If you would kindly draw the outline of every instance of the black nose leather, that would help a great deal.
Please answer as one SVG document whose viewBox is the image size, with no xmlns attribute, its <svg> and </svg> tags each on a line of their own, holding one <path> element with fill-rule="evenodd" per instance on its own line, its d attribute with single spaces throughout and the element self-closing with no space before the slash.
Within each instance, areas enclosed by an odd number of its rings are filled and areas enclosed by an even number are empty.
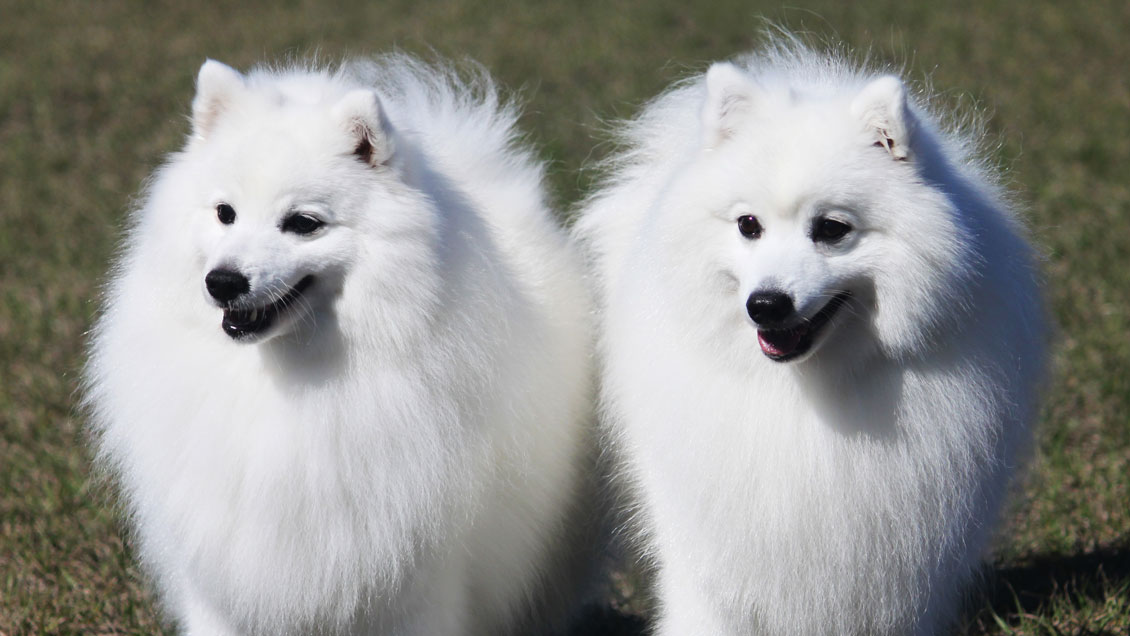
<svg viewBox="0 0 1130 636">
<path fill-rule="evenodd" d="M 790 296 L 782 292 L 774 290 L 758 291 L 751 294 L 748 299 L 746 305 L 747 311 L 752 320 L 759 325 L 766 324 L 780 323 L 793 315 L 795 308 Z"/>
<path fill-rule="evenodd" d="M 249 280 L 243 275 L 237 271 L 225 269 L 214 269 L 205 276 L 205 284 L 209 294 L 218 301 L 225 302 L 233 300 L 250 290 Z"/>
</svg>

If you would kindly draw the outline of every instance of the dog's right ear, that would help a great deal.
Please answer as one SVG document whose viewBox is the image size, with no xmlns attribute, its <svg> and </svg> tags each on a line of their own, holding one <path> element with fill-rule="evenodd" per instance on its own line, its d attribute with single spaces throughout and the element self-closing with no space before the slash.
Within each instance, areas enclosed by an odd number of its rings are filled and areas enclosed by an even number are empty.
<svg viewBox="0 0 1130 636">
<path fill-rule="evenodd" d="M 874 145 L 885 148 L 895 161 L 907 161 L 912 159 L 912 144 L 916 121 L 907 101 L 906 92 L 901 80 L 894 76 L 886 75 L 875 78 L 866 85 L 857 96 L 851 106 L 851 111 L 861 122 L 874 140 Z"/>
<path fill-rule="evenodd" d="M 754 102 L 756 86 L 751 78 L 734 64 L 727 62 L 720 62 L 712 65 L 705 75 L 706 98 L 702 113 L 703 145 L 707 148 L 714 148 L 734 135 L 741 123 L 748 114 Z"/>
<path fill-rule="evenodd" d="M 390 124 L 385 116 L 378 96 L 374 91 L 366 89 L 356 89 L 345 95 L 333 109 L 333 115 L 350 135 L 353 143 L 352 153 L 368 165 L 375 167 L 387 164 L 393 154 L 393 147 Z"/>
<path fill-rule="evenodd" d="M 228 66 L 209 58 L 200 68 L 197 78 L 197 91 L 192 103 L 192 133 L 194 140 L 202 141 L 212 132 L 219 117 L 229 106 L 238 93 L 244 90 L 244 78 L 239 72 Z"/>
</svg>

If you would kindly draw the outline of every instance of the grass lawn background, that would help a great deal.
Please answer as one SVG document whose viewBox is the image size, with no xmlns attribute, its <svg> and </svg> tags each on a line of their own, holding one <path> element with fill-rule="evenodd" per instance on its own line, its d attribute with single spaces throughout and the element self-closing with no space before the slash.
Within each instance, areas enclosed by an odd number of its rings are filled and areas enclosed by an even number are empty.
<svg viewBox="0 0 1130 636">
<path fill-rule="evenodd" d="M 563 211 L 592 183 L 588 168 L 609 149 L 601 121 L 629 114 L 673 80 L 757 45 L 763 17 L 821 37 L 831 37 L 906 67 L 912 80 L 928 79 L 950 104 L 975 104 L 989 113 L 996 159 L 1011 168 L 1011 182 L 1027 203 L 1035 238 L 1044 247 L 1052 308 L 1058 324 L 1054 381 L 1049 389 L 1035 459 L 1003 529 L 985 588 L 972 602 L 964 634 L 1130 634 L 1130 208 L 1130 5 L 1123 1 L 1063 2 L 842 3 L 701 2 L 466 2 L 458 0 L 357 2 L 93 2 L 0 0 L 0 634 L 172 634 L 162 623 L 133 561 L 108 494 L 91 486 L 81 418 L 73 404 L 85 333 L 129 203 L 163 155 L 183 144 L 196 71 L 207 56 L 244 69 L 257 62 L 315 55 L 325 61 L 395 49 L 479 60 L 506 86 L 522 90 L 527 106 L 522 125 L 552 165 L 552 186 Z M 626 586 L 612 599 L 633 609 L 644 606 Z M 639 633 L 607 622 L 587 632 Z"/>
</svg>

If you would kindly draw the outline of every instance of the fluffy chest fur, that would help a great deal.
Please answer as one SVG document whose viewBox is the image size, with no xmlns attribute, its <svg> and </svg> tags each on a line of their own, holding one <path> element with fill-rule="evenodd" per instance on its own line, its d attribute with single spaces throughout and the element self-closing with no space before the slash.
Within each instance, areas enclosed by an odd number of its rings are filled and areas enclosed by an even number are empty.
<svg viewBox="0 0 1130 636">
<path fill-rule="evenodd" d="M 101 452 L 130 476 L 128 497 L 142 527 L 165 529 L 140 535 L 142 557 L 158 570 L 168 563 L 186 563 L 188 571 L 164 579 L 166 595 L 177 596 L 186 578 L 212 582 L 204 593 L 240 615 L 267 617 L 264 622 L 290 617 L 347 621 L 360 598 L 385 596 L 405 583 L 406 572 L 449 537 L 443 533 L 474 505 L 476 482 L 468 477 L 472 465 L 484 461 L 484 441 L 471 434 L 484 417 L 471 406 L 455 404 L 450 389 L 462 382 L 429 373 L 417 363 L 399 365 L 383 355 L 384 370 L 339 368 L 336 377 L 314 383 L 279 372 L 285 363 L 256 348 L 241 348 L 212 337 L 149 350 L 148 361 L 138 359 L 144 350 L 115 350 L 130 358 L 115 380 L 131 387 L 117 410 L 120 424 L 105 431 Z"/>
<path fill-rule="evenodd" d="M 1001 438 L 1018 425 L 984 373 L 971 365 L 873 366 L 831 387 L 823 378 L 804 377 L 791 369 L 755 361 L 743 372 L 718 367 L 717 360 L 677 344 L 680 335 L 662 330 L 639 329 L 612 332 L 620 347 L 640 347 L 648 361 L 625 370 L 610 356 L 606 387 L 611 407 L 631 416 L 616 420 L 618 446 L 640 491 L 644 512 L 661 565 L 690 571 L 737 634 L 761 625 L 770 633 L 851 633 L 863 626 L 877 633 L 899 633 L 918 609 L 947 594 L 921 586 L 939 572 L 956 572 L 981 556 L 976 550 L 998 503 L 1008 473 Z M 662 349 L 647 343 L 668 342 Z"/>
</svg>

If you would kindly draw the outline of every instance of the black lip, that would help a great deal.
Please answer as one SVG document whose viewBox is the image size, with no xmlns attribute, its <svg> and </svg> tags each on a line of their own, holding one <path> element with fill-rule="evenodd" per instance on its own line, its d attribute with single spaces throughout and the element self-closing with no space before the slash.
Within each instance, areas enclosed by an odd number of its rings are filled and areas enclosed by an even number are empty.
<svg viewBox="0 0 1130 636">
<path fill-rule="evenodd" d="M 284 295 L 277 300 L 265 306 L 248 308 L 225 308 L 221 325 L 224 332 L 233 339 L 238 340 L 245 339 L 263 333 L 272 327 L 280 314 L 293 304 L 312 283 L 315 279 L 311 274 L 302 279 Z"/>
<path fill-rule="evenodd" d="M 800 332 L 800 340 L 792 350 L 785 354 L 775 355 L 762 351 L 766 356 L 777 362 L 787 362 L 807 353 L 824 327 L 829 323 L 832 318 L 851 296 L 850 292 L 840 292 L 825 304 L 823 308 L 813 316 L 792 327 L 777 329 L 758 329 L 759 336 L 772 340 L 775 336 L 793 338 Z"/>
</svg>

